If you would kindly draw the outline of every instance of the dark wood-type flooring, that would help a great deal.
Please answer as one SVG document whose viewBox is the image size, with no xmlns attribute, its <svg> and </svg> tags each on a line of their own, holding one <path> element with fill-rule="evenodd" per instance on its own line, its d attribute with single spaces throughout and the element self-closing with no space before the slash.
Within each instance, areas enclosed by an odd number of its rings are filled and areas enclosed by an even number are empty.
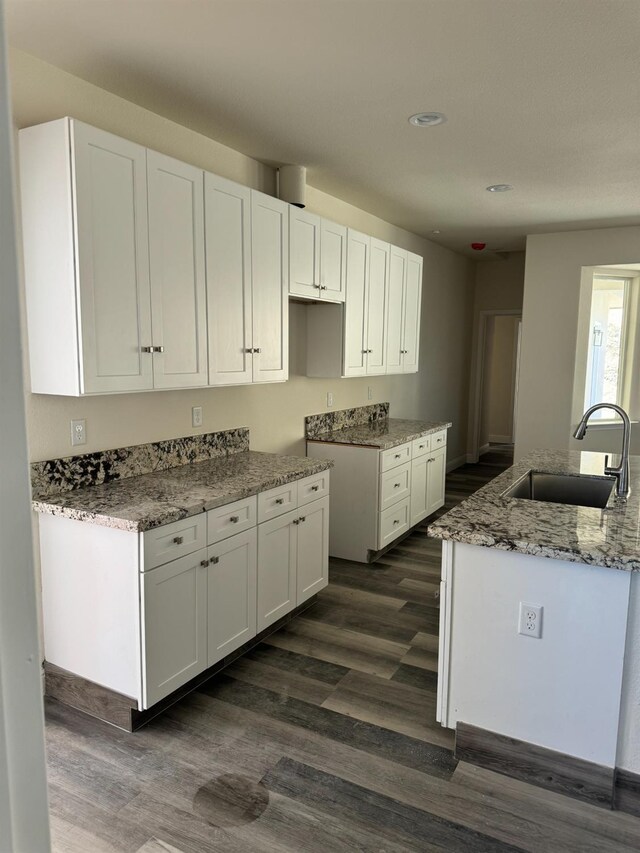
<svg viewBox="0 0 640 853">
<path fill-rule="evenodd" d="M 426 537 L 426 522 L 371 567 L 332 559 L 329 586 L 310 609 L 135 734 L 128 734 L 49 699 L 46 707 L 52 830 L 55 851 L 150 853 L 220 851 L 227 853 L 331 853 L 335 851 L 497 853 L 523 850 L 550 853 L 623 853 L 640 850 L 640 819 L 620 812 L 611 812 L 454 760 L 452 734 L 435 723 L 440 543 Z M 446 511 L 510 464 L 509 454 L 497 449 L 448 475 Z"/>
</svg>

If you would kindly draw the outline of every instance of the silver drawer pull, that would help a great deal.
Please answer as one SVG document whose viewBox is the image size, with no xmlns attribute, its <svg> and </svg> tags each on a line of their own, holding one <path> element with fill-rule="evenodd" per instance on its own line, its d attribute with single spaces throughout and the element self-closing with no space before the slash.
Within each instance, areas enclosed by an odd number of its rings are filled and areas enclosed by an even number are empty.
<svg viewBox="0 0 640 853">
<path fill-rule="evenodd" d="M 141 348 L 141 352 L 146 353 L 153 353 L 156 349 L 152 346 L 142 346 Z"/>
<path fill-rule="evenodd" d="M 254 348 L 253 351 L 256 354 L 260 354 L 261 352 L 261 348 Z"/>
<path fill-rule="evenodd" d="M 401 484 L 399 483 L 395 483 L 394 486 L 394 488 L 399 488 Z"/>
<path fill-rule="evenodd" d="M 311 491 L 317 492 L 319 489 L 319 485 L 315 485 L 311 486 Z"/>
<path fill-rule="evenodd" d="M 300 523 L 300 519 L 294 519 L 293 522 L 293 524 L 298 525 Z"/>
<path fill-rule="evenodd" d="M 209 560 L 202 560 L 199 564 L 203 567 L 208 567 L 209 563 Z"/>
<path fill-rule="evenodd" d="M 177 545 L 179 545 L 183 543 L 184 539 L 182 536 L 177 536 L 173 538 L 173 543 Z"/>
<path fill-rule="evenodd" d="M 219 557 L 215 556 L 211 558 L 209 562 L 212 564 L 218 564 L 219 562 Z"/>
<path fill-rule="evenodd" d="M 276 498 L 275 501 L 276 504 L 282 505 L 284 502 L 284 498 Z"/>
<path fill-rule="evenodd" d="M 395 458 L 397 459 L 401 458 L 401 454 L 395 454 Z"/>
<path fill-rule="evenodd" d="M 164 347 L 162 346 L 156 346 L 155 348 L 154 346 L 154 351 L 157 353 L 164 353 Z"/>
<path fill-rule="evenodd" d="M 231 516 L 229 520 L 230 520 L 231 523 L 238 523 L 239 521 L 239 516 L 235 515 L 236 516 Z"/>
<path fill-rule="evenodd" d="M 304 516 L 300 517 L 299 520 L 300 522 L 304 522 L 306 521 L 306 517 Z"/>
<path fill-rule="evenodd" d="M 313 286 L 314 288 L 319 290 L 322 289 L 320 284 L 313 284 Z"/>
<path fill-rule="evenodd" d="M 328 289 L 326 285 L 321 285 L 320 288 L 322 290 L 326 290 Z"/>
<path fill-rule="evenodd" d="M 393 524 L 396 525 L 400 524 L 400 522 L 397 518 L 396 520 L 394 520 Z"/>
<path fill-rule="evenodd" d="M 419 445 L 419 449 L 424 449 L 425 445 Z"/>
</svg>

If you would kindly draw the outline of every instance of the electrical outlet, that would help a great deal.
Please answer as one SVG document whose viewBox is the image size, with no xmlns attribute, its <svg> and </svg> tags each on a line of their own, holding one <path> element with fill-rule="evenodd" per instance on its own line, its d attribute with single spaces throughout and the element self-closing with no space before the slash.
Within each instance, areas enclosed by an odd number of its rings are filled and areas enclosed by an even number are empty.
<svg viewBox="0 0 640 853">
<path fill-rule="evenodd" d="M 368 400 L 372 400 L 373 398 L 373 390 L 371 386 L 368 386 L 367 392 Z"/>
<path fill-rule="evenodd" d="M 82 445 L 86 444 L 86 419 L 71 420 L 71 445 L 74 446 Z"/>
<path fill-rule="evenodd" d="M 192 407 L 192 427 L 201 427 L 203 423 L 203 416 L 202 407 L 198 406 L 196 407 Z"/>
<path fill-rule="evenodd" d="M 332 392 L 327 392 L 327 406 L 328 408 L 333 407 L 334 403 L 334 396 Z"/>
<path fill-rule="evenodd" d="M 524 602 L 520 602 L 518 633 L 522 635 L 540 639 L 542 635 L 542 627 L 543 607 L 539 605 L 529 604 Z"/>
</svg>

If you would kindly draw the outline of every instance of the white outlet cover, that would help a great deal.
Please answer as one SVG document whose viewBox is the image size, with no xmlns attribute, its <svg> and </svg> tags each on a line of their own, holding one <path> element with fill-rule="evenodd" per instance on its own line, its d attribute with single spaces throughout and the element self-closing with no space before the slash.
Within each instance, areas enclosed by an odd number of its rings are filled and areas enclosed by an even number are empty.
<svg viewBox="0 0 640 853">
<path fill-rule="evenodd" d="M 371 386 L 369 386 L 368 389 L 368 400 L 372 400 L 373 398 L 373 390 Z"/>
<path fill-rule="evenodd" d="M 334 396 L 332 392 L 327 392 L 327 407 L 332 407 L 334 404 Z"/>
<path fill-rule="evenodd" d="M 74 446 L 84 445 L 87 441 L 86 434 L 86 419 L 76 419 L 71 421 L 71 445 Z"/>
<path fill-rule="evenodd" d="M 524 602 L 520 602 L 519 615 L 518 633 L 522 635 L 538 639 L 542 637 L 543 606 Z"/>
<path fill-rule="evenodd" d="M 192 427 L 198 427 L 202 426 L 203 422 L 203 416 L 202 407 L 198 406 L 199 407 L 192 407 Z"/>
</svg>

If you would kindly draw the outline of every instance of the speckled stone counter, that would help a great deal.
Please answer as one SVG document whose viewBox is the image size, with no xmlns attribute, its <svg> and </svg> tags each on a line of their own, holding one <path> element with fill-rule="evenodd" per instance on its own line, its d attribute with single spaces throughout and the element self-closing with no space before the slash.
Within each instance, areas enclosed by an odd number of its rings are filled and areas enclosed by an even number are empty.
<svg viewBox="0 0 640 853">
<path fill-rule="evenodd" d="M 530 454 L 429 526 L 428 533 L 432 537 L 527 554 L 630 571 L 640 571 L 640 456 L 630 457 L 631 492 L 626 502 L 617 500 L 614 487 L 606 508 L 602 509 L 503 497 L 504 492 L 530 470 L 573 475 L 603 475 L 605 455 L 600 453 L 565 451 L 537 451 Z"/>
<path fill-rule="evenodd" d="M 326 461 L 245 450 L 229 455 L 141 475 L 35 499 L 32 504 L 36 511 L 88 522 L 129 531 L 145 531 L 258 493 L 319 472 L 332 466 Z"/>
<path fill-rule="evenodd" d="M 448 429 L 453 425 L 449 422 L 438 422 L 422 421 L 388 418 L 384 418 L 353 426 L 307 435 L 307 440 L 312 441 L 343 444 L 369 446 L 385 450 L 444 429 Z"/>
</svg>

